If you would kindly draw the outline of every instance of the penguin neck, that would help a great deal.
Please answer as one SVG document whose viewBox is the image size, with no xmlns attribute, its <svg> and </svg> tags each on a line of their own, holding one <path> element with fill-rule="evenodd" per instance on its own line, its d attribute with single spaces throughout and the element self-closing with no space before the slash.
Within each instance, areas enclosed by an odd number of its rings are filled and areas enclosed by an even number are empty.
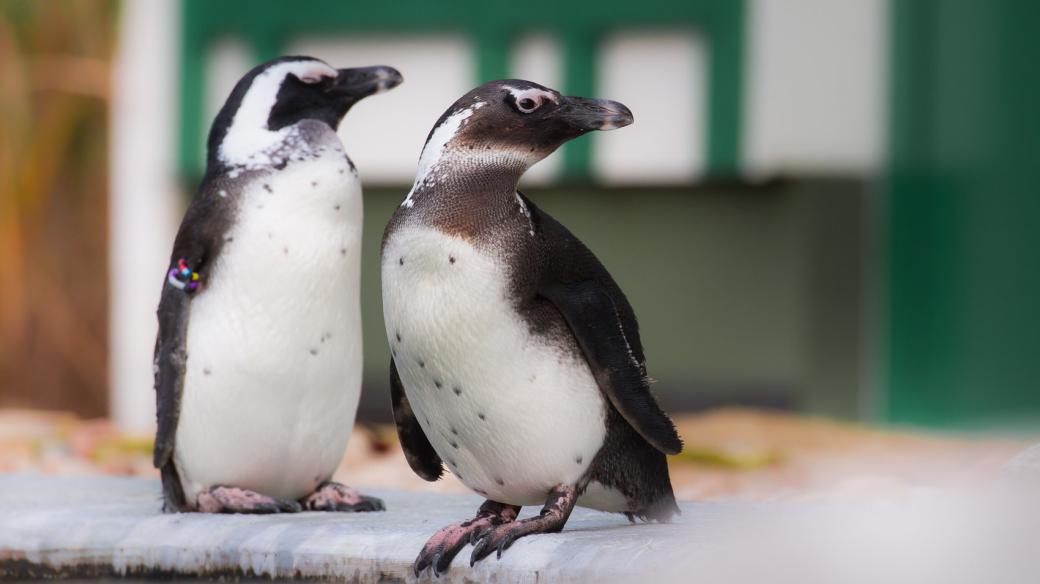
<svg viewBox="0 0 1040 584">
<path fill-rule="evenodd" d="M 429 166 L 426 172 L 418 176 L 412 190 L 402 204 L 402 208 L 413 210 L 426 222 L 451 232 L 473 235 L 490 226 L 496 225 L 515 211 L 517 186 L 520 178 L 529 166 L 529 161 L 512 153 L 478 150 L 470 151 L 466 149 L 446 149 L 436 164 Z"/>
</svg>

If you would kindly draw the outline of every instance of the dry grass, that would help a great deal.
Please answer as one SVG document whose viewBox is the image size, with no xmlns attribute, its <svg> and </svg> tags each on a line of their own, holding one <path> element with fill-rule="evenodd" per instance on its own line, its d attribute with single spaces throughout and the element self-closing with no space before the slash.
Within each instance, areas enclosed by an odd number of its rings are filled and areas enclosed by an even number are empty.
<svg viewBox="0 0 1040 584">
<path fill-rule="evenodd" d="M 107 164 L 110 64 L 115 36 L 116 3 L 109 0 L 0 1 L 0 405 L 71 409 L 85 416 L 105 413 L 107 377 Z"/>
</svg>

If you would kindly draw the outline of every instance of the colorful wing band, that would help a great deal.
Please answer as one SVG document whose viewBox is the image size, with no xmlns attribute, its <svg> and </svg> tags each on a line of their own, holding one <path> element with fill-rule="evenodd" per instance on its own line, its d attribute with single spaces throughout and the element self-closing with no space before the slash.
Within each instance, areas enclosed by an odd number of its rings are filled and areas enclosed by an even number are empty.
<svg viewBox="0 0 1040 584">
<path fill-rule="evenodd" d="M 181 290 L 193 291 L 199 286 L 199 274 L 188 267 L 186 259 L 182 258 L 178 260 L 176 267 L 170 269 L 168 273 L 168 283 Z"/>
</svg>

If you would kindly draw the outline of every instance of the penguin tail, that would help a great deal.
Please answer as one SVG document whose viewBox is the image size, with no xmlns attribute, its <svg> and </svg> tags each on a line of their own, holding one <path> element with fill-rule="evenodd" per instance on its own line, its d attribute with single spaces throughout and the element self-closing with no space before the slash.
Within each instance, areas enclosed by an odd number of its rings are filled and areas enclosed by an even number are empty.
<svg viewBox="0 0 1040 584">
<path fill-rule="evenodd" d="M 674 517 L 681 515 L 681 511 L 677 503 L 669 484 L 668 490 L 660 494 L 660 496 L 641 509 L 626 514 L 631 522 L 637 518 L 644 522 L 652 522 L 667 523 Z"/>
<path fill-rule="evenodd" d="M 680 514 L 671 483 L 666 455 L 649 443 L 621 418 L 617 412 L 611 409 L 608 414 L 607 426 L 608 430 L 603 446 L 590 467 L 590 479 L 625 495 L 627 502 L 627 510 L 623 511 L 630 520 L 665 522 Z"/>
</svg>

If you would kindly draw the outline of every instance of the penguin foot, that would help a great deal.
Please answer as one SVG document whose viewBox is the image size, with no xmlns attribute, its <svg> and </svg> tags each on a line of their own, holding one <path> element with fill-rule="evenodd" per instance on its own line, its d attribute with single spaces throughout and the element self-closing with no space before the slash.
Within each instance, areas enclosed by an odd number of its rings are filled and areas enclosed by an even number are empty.
<svg viewBox="0 0 1040 584">
<path fill-rule="evenodd" d="M 519 538 L 529 535 L 541 533 L 555 533 L 561 531 L 566 523 L 576 503 L 578 489 L 573 486 L 558 486 L 551 491 L 548 500 L 538 516 L 495 527 L 484 532 L 480 537 L 475 539 L 470 561 L 471 566 L 497 550 L 497 558 Z"/>
<path fill-rule="evenodd" d="M 444 527 L 430 538 L 416 559 L 413 565 L 414 574 L 418 577 L 425 568 L 432 567 L 434 575 L 438 576 L 448 570 L 453 559 L 465 545 L 474 541 L 496 527 L 514 522 L 521 507 L 509 505 L 487 500 L 479 509 L 474 519 Z"/>
<path fill-rule="evenodd" d="M 356 490 L 343 484 L 331 481 L 325 481 L 318 486 L 315 491 L 301 501 L 303 509 L 310 511 L 366 512 L 371 511 L 382 511 L 386 508 L 380 499 L 363 495 Z"/>
<path fill-rule="evenodd" d="M 198 494 L 196 498 L 196 511 L 210 513 L 237 513 L 254 514 L 293 513 L 301 511 L 301 505 L 295 501 L 275 498 L 242 488 L 222 486 L 216 486 Z"/>
</svg>

